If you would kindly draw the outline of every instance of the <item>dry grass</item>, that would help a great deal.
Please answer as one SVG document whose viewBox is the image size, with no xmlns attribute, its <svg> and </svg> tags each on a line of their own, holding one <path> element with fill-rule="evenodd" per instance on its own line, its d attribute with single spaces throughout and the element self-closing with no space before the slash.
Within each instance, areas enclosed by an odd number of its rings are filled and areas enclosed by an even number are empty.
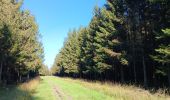
<svg viewBox="0 0 170 100">
<path fill-rule="evenodd" d="M 22 84 L 18 87 L 22 90 L 25 91 L 32 93 L 34 93 L 38 85 L 39 85 L 40 80 L 37 76 L 37 78 L 33 79 L 28 82 Z"/>
<path fill-rule="evenodd" d="M 40 80 L 37 76 L 37 78 L 33 79 L 18 86 L 18 89 L 22 91 L 22 93 L 18 95 L 16 100 L 33 100 L 33 97 L 32 96 L 35 92 L 38 85 L 39 85 Z"/>
<path fill-rule="evenodd" d="M 39 84 L 40 80 L 39 78 L 34 78 L 36 79 L 33 79 L 29 81 L 19 85 L 20 86 L 12 86 L 0 89 L 0 100 L 32 100 L 34 99 L 32 95 L 34 94 L 36 89 Z"/>
<path fill-rule="evenodd" d="M 159 92 L 153 94 L 148 91 L 138 87 L 131 85 L 130 86 L 128 85 L 115 84 L 108 82 L 103 83 L 99 82 L 89 82 L 82 80 L 75 80 L 67 78 L 63 79 L 70 82 L 75 82 L 82 85 L 86 87 L 94 90 L 99 91 L 107 95 L 116 99 L 117 100 L 170 100 L 170 96 L 166 95 L 164 91 L 161 90 L 161 92 L 157 91 Z"/>
<path fill-rule="evenodd" d="M 110 98 L 105 100 L 170 100 L 170 96 L 166 95 L 165 92 L 166 91 L 160 90 L 153 94 L 148 91 L 138 87 L 131 85 L 127 85 L 115 84 L 108 82 L 103 83 L 99 82 L 91 82 L 82 80 L 78 80 L 67 78 L 46 77 L 45 77 L 44 76 L 44 80 L 49 81 L 57 82 L 59 85 L 59 82 L 62 88 L 68 90 L 66 91 L 67 93 L 70 88 L 71 93 L 74 93 L 71 96 L 75 95 L 75 97 L 79 94 L 84 93 L 86 97 L 87 96 L 90 96 L 85 94 L 88 93 L 86 94 L 93 93 L 97 93 L 95 92 L 89 92 L 92 91 L 96 91 L 101 94 L 103 94 L 107 97 Z M 45 99 L 44 97 L 47 97 L 47 100 L 53 100 L 53 98 L 49 99 L 48 93 L 50 94 L 51 89 L 49 89 L 49 84 L 46 84 L 49 82 L 44 82 L 43 84 L 39 85 L 40 80 L 39 77 L 28 82 L 22 84 L 16 87 L 9 87 L 4 89 L 0 89 L 0 100 L 41 100 Z M 34 94 L 36 94 L 38 85 L 40 86 L 37 95 L 44 98 L 43 99 L 39 98 L 41 99 L 35 97 Z M 95 94 L 92 96 L 101 96 Z M 82 88 L 84 91 L 85 92 L 81 92 Z M 79 91 L 82 93 L 78 93 L 77 90 Z M 91 99 L 94 100 L 99 100 L 97 99 Z M 84 100 L 86 99 L 82 99 L 80 100 Z M 83 89 L 85 88 L 87 88 L 87 89 Z M 113 99 L 109 99 L 111 98 L 113 98 Z"/>
</svg>

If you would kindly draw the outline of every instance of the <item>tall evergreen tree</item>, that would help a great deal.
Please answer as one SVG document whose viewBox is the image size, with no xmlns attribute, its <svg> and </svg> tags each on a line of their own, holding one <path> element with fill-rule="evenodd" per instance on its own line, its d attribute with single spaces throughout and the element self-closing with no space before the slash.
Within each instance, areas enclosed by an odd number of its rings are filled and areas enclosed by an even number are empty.
<svg viewBox="0 0 170 100">
<path fill-rule="evenodd" d="M 6 83 L 7 82 L 11 82 L 22 81 L 22 76 L 26 76 L 27 75 L 29 79 L 29 76 L 30 72 L 35 73 L 33 74 L 38 74 L 38 69 L 42 66 L 43 60 L 43 50 L 38 31 L 38 28 L 34 18 L 29 12 L 30 11 L 22 11 L 20 8 L 23 2 L 19 2 L 15 0 L 1 0 L 0 3 L 0 12 L 1 10 L 0 17 L 0 66 L 0 83 L 2 80 Z M 34 76 L 36 75 L 31 75 Z"/>
<path fill-rule="evenodd" d="M 141 84 L 145 87 L 156 85 L 159 86 L 166 84 L 168 80 L 169 70 L 169 29 L 170 25 L 169 21 L 170 17 L 170 0 L 107 0 L 107 3 L 101 8 L 95 7 L 94 15 L 89 25 L 85 28 L 80 29 L 71 33 L 75 33 L 78 35 L 70 34 L 59 54 L 56 58 L 55 66 L 53 69 L 58 71 L 60 75 L 63 73 L 68 73 L 64 75 L 71 75 L 72 69 L 77 73 L 83 78 L 96 79 L 109 79 L 113 81 L 120 82 L 132 82 L 137 84 Z M 159 77 L 160 73 L 162 75 L 160 79 Z"/>
</svg>

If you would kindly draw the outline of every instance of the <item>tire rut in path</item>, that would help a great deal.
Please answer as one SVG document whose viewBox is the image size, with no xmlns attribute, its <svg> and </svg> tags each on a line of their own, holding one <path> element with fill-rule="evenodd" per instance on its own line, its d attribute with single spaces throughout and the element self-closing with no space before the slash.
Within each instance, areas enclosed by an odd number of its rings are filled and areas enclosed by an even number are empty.
<svg viewBox="0 0 170 100">
<path fill-rule="evenodd" d="M 53 92 L 56 97 L 56 100 L 73 100 L 71 96 L 69 95 L 68 95 L 61 90 L 59 86 L 58 86 L 51 80 L 47 82 L 49 83 L 48 84 L 52 86 Z"/>
<path fill-rule="evenodd" d="M 54 85 L 53 84 L 53 89 L 58 98 L 56 99 L 59 100 L 72 100 L 72 97 L 68 95 L 63 92 L 62 91 L 58 86 Z"/>
</svg>

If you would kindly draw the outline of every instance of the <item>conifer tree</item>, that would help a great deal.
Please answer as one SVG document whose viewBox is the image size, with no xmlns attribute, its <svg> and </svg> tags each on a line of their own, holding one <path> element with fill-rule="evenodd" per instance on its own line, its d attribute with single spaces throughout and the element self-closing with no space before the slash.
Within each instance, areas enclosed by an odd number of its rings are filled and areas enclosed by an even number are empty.
<svg viewBox="0 0 170 100">
<path fill-rule="evenodd" d="M 1 10 L 0 17 L 0 66 L 0 82 L 4 81 L 5 82 L 11 82 L 22 81 L 22 77 L 26 75 L 29 80 L 29 77 L 30 73 L 34 73 L 30 76 L 34 76 L 39 73 L 38 72 L 39 68 L 42 66 L 43 60 L 43 50 L 39 35 L 38 30 L 37 24 L 35 22 L 35 18 L 28 12 L 30 11 L 22 11 L 20 8 L 23 2 L 19 2 L 15 0 L 1 0 L 0 3 L 0 12 Z"/>
<path fill-rule="evenodd" d="M 166 85 L 168 80 L 169 74 L 169 29 L 170 25 L 169 21 L 170 11 L 170 0 L 107 0 L 107 2 L 104 6 L 100 8 L 96 7 L 94 12 L 94 16 L 87 27 L 71 32 L 73 34 L 69 34 L 68 38 L 65 42 L 64 46 L 59 53 L 56 58 L 53 69 L 57 71 L 59 76 L 60 75 L 74 76 L 71 74 L 75 73 L 79 74 L 81 78 L 96 79 L 108 79 L 112 81 L 121 82 L 130 82 L 138 84 L 143 84 L 143 86 L 147 88 L 149 85 L 153 86 L 153 85 L 157 86 Z"/>
<path fill-rule="evenodd" d="M 157 53 L 157 55 L 152 56 L 153 59 L 158 62 L 161 63 L 161 64 L 156 71 L 156 73 L 160 74 L 164 74 L 167 75 L 169 84 L 170 86 L 170 67 L 169 69 L 170 63 L 170 29 L 166 29 L 162 31 L 164 32 L 157 37 L 157 41 L 161 42 L 160 43 L 159 48 L 155 49 L 155 50 Z"/>
</svg>

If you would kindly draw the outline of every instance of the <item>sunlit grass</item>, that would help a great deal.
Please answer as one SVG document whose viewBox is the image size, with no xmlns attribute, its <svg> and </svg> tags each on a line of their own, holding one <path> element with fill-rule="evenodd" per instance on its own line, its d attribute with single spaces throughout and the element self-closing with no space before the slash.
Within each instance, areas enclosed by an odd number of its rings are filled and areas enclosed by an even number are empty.
<svg viewBox="0 0 170 100">
<path fill-rule="evenodd" d="M 77 83 L 70 79 L 72 81 L 67 81 L 64 79 L 56 77 L 43 77 L 44 80 L 48 80 L 50 82 L 54 85 L 58 87 L 60 87 L 61 91 L 65 94 L 64 97 L 67 98 L 69 98 L 71 100 L 115 100 L 113 99 L 109 96 L 106 95 L 99 91 L 93 90 L 91 88 L 87 87 L 84 86 L 78 83 Z M 66 100 L 68 99 L 64 99 Z"/>
<path fill-rule="evenodd" d="M 131 85 L 127 85 L 115 84 L 108 82 L 103 83 L 99 82 L 89 82 L 82 80 L 80 80 L 76 79 L 78 80 L 67 78 L 59 78 L 69 83 L 77 83 L 87 88 L 91 89 L 91 91 L 97 91 L 112 98 L 111 100 L 170 100 L 170 97 L 163 92 L 157 92 L 153 94 L 148 91 L 138 87 Z M 107 99 L 109 100 L 111 98 Z"/>
<path fill-rule="evenodd" d="M 34 98 L 34 100 L 56 100 L 56 98 L 53 88 L 52 84 L 50 84 L 49 80 L 50 82 L 50 78 L 47 78 L 41 77 L 41 81 L 36 90 L 33 96 Z"/>
<path fill-rule="evenodd" d="M 170 97 L 163 92 L 165 91 L 160 90 L 160 92 L 157 92 L 153 94 L 148 91 L 138 87 L 131 85 L 127 85 L 115 84 L 108 82 L 103 83 L 99 82 L 91 82 L 78 79 L 62 78 L 50 76 L 45 76 L 47 77 L 41 77 L 41 82 L 39 78 L 34 79 L 28 82 L 21 84 L 18 86 L 10 86 L 2 88 L 1 86 L 0 91 L 0 100 L 56 100 L 56 99 L 58 95 L 55 91 L 54 87 L 58 87 L 57 88 L 61 95 L 63 92 L 62 98 L 65 100 L 75 100 L 170 100 Z"/>
</svg>

